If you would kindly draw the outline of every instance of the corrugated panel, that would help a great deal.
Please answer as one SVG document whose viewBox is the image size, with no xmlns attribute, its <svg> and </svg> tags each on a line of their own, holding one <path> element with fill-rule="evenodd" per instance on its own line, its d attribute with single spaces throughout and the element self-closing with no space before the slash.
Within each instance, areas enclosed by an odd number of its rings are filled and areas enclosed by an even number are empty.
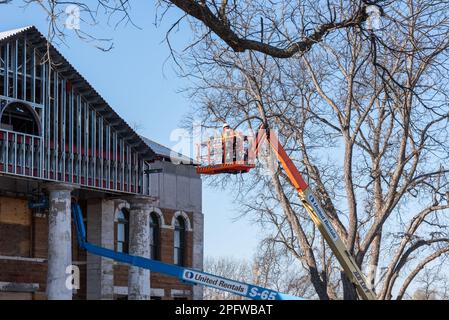
<svg viewBox="0 0 449 320">
<path fill-rule="evenodd" d="M 16 35 L 26 31 L 29 30 L 33 29 L 33 26 L 29 26 L 25 27 L 12 30 L 4 31 L 5 32 L 0 32 L 0 40 L 1 40 L 12 37 Z"/>
<path fill-rule="evenodd" d="M 171 159 L 176 161 L 180 161 L 185 164 L 196 164 L 196 162 L 192 159 L 188 157 L 174 151 L 165 146 L 162 145 L 152 140 L 142 136 L 141 137 L 143 140 L 156 154 L 157 155 L 162 157 Z"/>
</svg>

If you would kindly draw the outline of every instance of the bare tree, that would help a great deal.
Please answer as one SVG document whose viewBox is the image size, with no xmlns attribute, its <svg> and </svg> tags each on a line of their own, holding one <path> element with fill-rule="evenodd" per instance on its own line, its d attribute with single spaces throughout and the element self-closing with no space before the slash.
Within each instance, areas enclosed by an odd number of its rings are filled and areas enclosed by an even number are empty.
<svg viewBox="0 0 449 320">
<path fill-rule="evenodd" d="M 278 58 L 289 58 L 298 53 L 302 54 L 310 50 L 313 45 L 323 40 L 325 36 L 333 31 L 346 28 L 359 27 L 367 20 L 366 6 L 372 3 L 383 3 L 387 1 L 347 1 L 343 4 L 339 1 L 323 1 L 321 6 L 315 1 L 303 1 L 299 2 L 283 1 L 275 2 L 253 1 L 203 0 L 198 1 L 182 0 L 163 0 L 159 3 L 166 9 L 173 5 L 177 7 L 190 17 L 195 18 L 191 23 L 200 22 L 196 29 L 200 31 L 197 35 L 198 39 L 215 36 L 221 39 L 235 52 L 243 52 L 247 50 L 257 51 Z"/>
<path fill-rule="evenodd" d="M 201 1 L 162 1 L 158 1 L 162 16 L 175 5 L 183 13 L 168 31 L 167 40 L 173 55 L 183 59 L 185 74 L 195 82 L 191 92 L 199 107 L 195 113 L 207 127 L 213 127 L 226 120 L 235 127 L 253 129 L 263 122 L 278 130 L 280 138 L 293 159 L 304 171 L 336 229 L 359 264 L 366 271 L 379 299 L 403 298 L 414 281 L 429 264 L 442 263 L 449 252 L 448 217 L 448 173 L 447 160 L 449 156 L 448 109 L 448 4 L 445 0 L 351 1 Z M 356 298 L 356 292 L 340 269 L 328 248 L 303 210 L 300 199 L 281 168 L 269 164 L 267 175 L 259 169 L 247 181 L 240 180 L 240 200 L 245 212 L 263 225 L 269 241 L 282 245 L 298 263 L 320 299 Z M 27 4 L 41 5 L 49 16 L 49 34 L 64 39 L 64 30 L 57 27 L 63 12 L 60 7 L 69 3 L 76 4 L 91 14 L 94 23 L 102 13 L 119 17 L 117 23 L 131 22 L 129 1 L 94 1 L 94 6 L 86 1 L 26 0 Z M 169 42 L 171 32 L 187 18 L 195 41 L 178 55 Z M 366 5 L 377 3 L 383 16 L 382 29 L 376 30 L 369 25 Z"/>
<path fill-rule="evenodd" d="M 297 54 L 303 54 L 311 49 L 313 45 L 322 41 L 329 35 L 338 30 L 350 28 L 364 29 L 371 11 L 370 7 L 377 6 L 379 10 L 390 5 L 394 1 L 388 0 L 362 0 L 340 1 L 325 0 L 321 1 L 311 0 L 298 2 L 284 1 L 271 2 L 246 0 L 242 1 L 214 0 L 158 0 L 154 1 L 160 13 L 156 19 L 158 21 L 165 17 L 167 11 L 177 8 L 181 15 L 168 30 L 166 38 L 170 48 L 174 52 L 169 40 L 170 33 L 178 27 L 182 22 L 187 21 L 194 31 L 194 40 L 191 47 L 206 40 L 220 39 L 235 52 L 244 52 L 248 50 L 259 52 L 278 58 L 289 58 Z M 29 6 L 34 5 L 39 6 L 48 16 L 49 27 L 48 36 L 50 40 L 65 41 L 67 15 L 72 14 L 66 10 L 68 6 L 75 5 L 87 18 L 82 21 L 89 25 L 96 25 L 102 17 L 106 17 L 106 21 L 116 26 L 130 24 L 134 25 L 132 17 L 132 6 L 129 0 L 66 1 L 60 0 L 2 0 L 0 4 L 19 3 Z M 108 50 L 112 49 L 112 43 L 109 47 L 104 44 L 111 43 L 111 39 L 100 38 L 77 28 L 71 28 L 80 38 L 93 43 L 101 50 Z"/>
<path fill-rule="evenodd" d="M 217 275 L 238 281 L 249 283 L 280 292 L 306 298 L 312 297 L 315 293 L 310 288 L 307 274 L 301 273 L 298 265 L 296 265 L 294 260 L 289 256 L 284 248 L 271 241 L 263 241 L 260 245 L 260 249 L 251 260 L 218 257 L 220 258 L 206 257 L 204 267 L 205 271 Z M 240 300 L 244 298 L 230 293 L 208 287 L 204 289 L 204 298 L 207 300 Z"/>
<path fill-rule="evenodd" d="M 136 27 L 130 15 L 131 6 L 129 0 L 117 0 L 75 1 L 53 0 L 2 0 L 0 5 L 17 5 L 27 9 L 34 6 L 39 8 L 44 12 L 47 17 L 48 25 L 46 36 L 48 40 L 48 46 L 47 55 L 42 63 L 50 59 L 50 43 L 57 45 L 68 45 L 66 40 L 68 32 L 72 32 L 83 41 L 91 44 L 98 49 L 104 51 L 110 51 L 113 47 L 113 39 L 109 37 L 103 37 L 87 31 L 85 31 L 85 26 L 77 25 L 83 23 L 87 26 L 92 27 L 103 21 L 116 27 L 130 24 Z"/>
<path fill-rule="evenodd" d="M 250 282 L 252 276 L 251 273 L 251 267 L 248 261 L 229 258 L 220 258 L 206 257 L 204 263 L 204 270 L 209 273 L 238 281 L 245 282 Z M 244 298 L 221 290 L 214 289 L 210 287 L 205 287 L 203 296 L 205 300 L 240 300 Z"/>
<path fill-rule="evenodd" d="M 447 63 L 449 45 L 447 35 L 449 23 L 448 6 L 445 1 L 402 0 L 390 7 L 387 27 L 366 37 L 362 29 L 352 28 L 337 31 L 317 45 L 308 54 L 284 60 L 273 59 L 257 52 L 237 53 L 219 41 L 208 39 L 203 46 L 193 50 L 186 60 L 188 75 L 197 80 L 190 93 L 200 107 L 194 111 L 208 128 L 225 120 L 240 128 L 256 128 L 261 121 L 278 130 L 283 143 L 293 159 L 303 170 L 313 186 L 336 229 L 359 264 L 366 271 L 379 299 L 402 298 L 416 276 L 430 263 L 442 263 L 449 250 L 448 187 L 449 170 L 445 160 L 449 155 Z M 339 269 L 327 247 L 302 209 L 301 202 L 282 169 L 269 166 L 269 176 L 257 172 L 241 186 L 241 203 L 246 212 L 263 225 L 272 227 L 271 239 L 282 244 L 304 266 L 319 299 L 339 298 L 354 299 L 357 293 Z"/>
<path fill-rule="evenodd" d="M 305 298 L 310 298 L 314 296 L 315 292 L 310 286 L 309 275 L 302 271 L 301 267 L 285 248 L 270 237 L 260 242 L 258 249 L 254 257 L 252 265 L 252 283 L 263 287 L 270 288 L 283 293 Z"/>
<path fill-rule="evenodd" d="M 422 273 L 417 282 L 418 288 L 413 294 L 412 299 L 417 300 L 448 300 L 448 280 L 447 275 L 444 274 L 444 270 L 440 270 L 443 268 L 433 268 L 427 267 Z"/>
</svg>

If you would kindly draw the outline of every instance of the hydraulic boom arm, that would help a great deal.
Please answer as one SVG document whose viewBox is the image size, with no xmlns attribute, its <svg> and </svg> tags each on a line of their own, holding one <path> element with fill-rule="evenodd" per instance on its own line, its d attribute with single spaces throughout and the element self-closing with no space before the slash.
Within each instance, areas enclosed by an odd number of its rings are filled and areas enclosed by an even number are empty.
<svg viewBox="0 0 449 320">
<path fill-rule="evenodd" d="M 193 284 L 206 286 L 225 291 L 251 299 L 256 300 L 304 300 L 298 297 L 282 293 L 269 289 L 217 276 L 193 269 L 181 267 L 142 257 L 130 255 L 94 245 L 86 241 L 86 234 L 81 209 L 78 204 L 72 204 L 72 212 L 77 233 L 77 238 L 79 246 L 83 249 L 92 254 L 108 258 L 128 264 L 175 277 L 184 282 Z"/>
<path fill-rule="evenodd" d="M 264 139 L 268 142 L 283 167 L 291 182 L 298 192 L 301 200 L 306 210 L 330 247 L 350 281 L 354 284 L 360 297 L 365 300 L 376 300 L 376 295 L 369 287 L 365 277 L 355 262 L 354 258 L 349 252 L 324 211 L 310 188 L 303 178 L 291 159 L 285 151 L 274 132 L 262 125 L 259 130 L 256 140 L 255 147 L 256 156 Z"/>
</svg>

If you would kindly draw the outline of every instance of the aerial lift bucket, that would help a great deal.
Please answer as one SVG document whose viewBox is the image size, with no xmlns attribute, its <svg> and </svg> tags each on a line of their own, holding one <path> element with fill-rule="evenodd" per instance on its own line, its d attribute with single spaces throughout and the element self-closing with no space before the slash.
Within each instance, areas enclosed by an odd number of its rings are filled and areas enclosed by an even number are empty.
<svg viewBox="0 0 449 320">
<path fill-rule="evenodd" d="M 252 138 L 238 133 L 225 136 L 217 136 L 211 137 L 206 141 L 202 142 L 197 145 L 197 161 L 199 165 L 196 169 L 198 174 L 212 175 L 225 173 L 232 174 L 246 173 L 255 167 L 255 156 L 254 156 L 251 148 Z"/>
</svg>

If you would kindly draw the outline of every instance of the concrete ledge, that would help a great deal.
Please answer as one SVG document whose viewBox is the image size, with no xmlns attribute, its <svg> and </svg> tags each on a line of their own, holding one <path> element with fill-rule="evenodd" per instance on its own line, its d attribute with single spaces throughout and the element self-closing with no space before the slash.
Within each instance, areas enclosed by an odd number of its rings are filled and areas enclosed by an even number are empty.
<svg viewBox="0 0 449 320">
<path fill-rule="evenodd" d="M 120 286 L 114 286 L 114 294 L 123 295 L 128 295 L 128 287 Z"/>
<path fill-rule="evenodd" d="M 122 286 L 114 286 L 114 294 L 123 295 L 128 295 L 128 287 Z M 156 288 L 151 288 L 151 296 L 158 297 L 164 297 L 165 295 L 165 291 L 164 289 Z"/>
<path fill-rule="evenodd" d="M 0 282 L 0 292 L 34 292 L 38 290 L 39 288 L 39 284 L 37 283 L 24 283 L 4 282 Z"/>
<path fill-rule="evenodd" d="M 171 292 L 171 297 L 190 297 L 192 293 L 191 292 L 190 290 L 182 290 L 172 289 Z"/>
<path fill-rule="evenodd" d="M 152 287 L 151 292 L 151 296 L 158 297 L 164 297 L 165 295 L 165 290 L 163 289 L 153 289 Z"/>
<path fill-rule="evenodd" d="M 32 262 L 43 263 L 47 262 L 47 259 L 41 258 L 30 258 L 15 256 L 4 256 L 0 255 L 0 260 L 20 261 L 28 262 Z"/>
</svg>

